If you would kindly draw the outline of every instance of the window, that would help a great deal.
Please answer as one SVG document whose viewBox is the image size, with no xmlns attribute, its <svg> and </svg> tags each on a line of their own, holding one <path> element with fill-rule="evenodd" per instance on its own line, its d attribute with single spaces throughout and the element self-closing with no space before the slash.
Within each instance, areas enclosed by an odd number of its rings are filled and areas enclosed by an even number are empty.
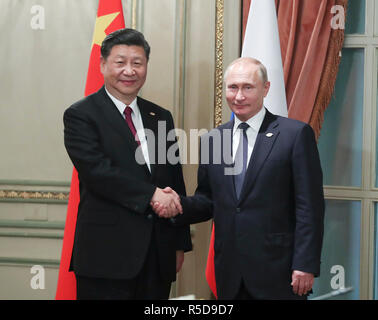
<svg viewBox="0 0 378 320">
<path fill-rule="evenodd" d="M 314 293 L 310 298 L 349 299 L 378 299 L 378 256 L 377 252 L 378 232 L 377 210 L 378 198 L 378 115 L 377 109 L 378 41 L 378 0 L 352 1 L 348 1 L 348 10 L 346 20 L 345 39 L 340 67 L 333 98 L 324 115 L 324 121 L 318 144 L 324 176 L 326 204 L 325 230 L 322 255 L 321 276 L 315 280 Z M 339 290 L 336 296 L 326 295 L 339 289 L 342 285 L 347 290 Z"/>
</svg>

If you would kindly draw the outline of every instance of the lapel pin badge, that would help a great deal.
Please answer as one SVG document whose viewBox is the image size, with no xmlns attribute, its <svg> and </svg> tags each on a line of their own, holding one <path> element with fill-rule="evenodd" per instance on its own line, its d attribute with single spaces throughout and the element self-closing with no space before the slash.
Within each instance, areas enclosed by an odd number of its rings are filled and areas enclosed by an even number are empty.
<svg viewBox="0 0 378 320">
<path fill-rule="evenodd" d="M 273 136 L 273 133 L 267 133 L 266 136 L 270 138 L 271 137 Z"/>
<path fill-rule="evenodd" d="M 153 116 L 157 115 L 153 112 L 150 112 L 151 117 L 152 116 Z"/>
</svg>

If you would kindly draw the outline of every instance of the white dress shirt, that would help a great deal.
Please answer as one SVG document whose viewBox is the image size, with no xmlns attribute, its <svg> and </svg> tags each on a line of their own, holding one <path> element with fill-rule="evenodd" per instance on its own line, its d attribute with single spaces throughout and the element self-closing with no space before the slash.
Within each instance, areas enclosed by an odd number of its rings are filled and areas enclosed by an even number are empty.
<svg viewBox="0 0 378 320">
<path fill-rule="evenodd" d="M 143 123 L 141 115 L 139 108 L 137 104 L 137 98 L 135 98 L 129 106 L 133 112 L 131 113 L 132 121 L 136 130 L 138 137 L 140 141 L 140 144 L 145 162 L 151 172 L 149 157 L 148 150 L 147 140 L 145 134 Z M 125 118 L 124 111 L 126 107 L 126 104 L 114 97 L 109 92 L 105 86 L 105 90 L 110 98 L 113 102 L 121 114 L 123 118 Z"/>
<path fill-rule="evenodd" d="M 248 141 L 248 153 L 247 168 L 253 151 L 257 136 L 265 116 L 266 112 L 264 105 L 259 112 L 255 115 L 246 121 L 245 121 L 249 126 L 246 132 L 247 137 Z M 235 157 L 238 146 L 239 146 L 240 138 L 242 131 L 241 129 L 238 129 L 239 124 L 243 122 L 235 116 L 233 131 L 233 140 L 232 149 L 233 161 L 235 161 Z"/>
</svg>

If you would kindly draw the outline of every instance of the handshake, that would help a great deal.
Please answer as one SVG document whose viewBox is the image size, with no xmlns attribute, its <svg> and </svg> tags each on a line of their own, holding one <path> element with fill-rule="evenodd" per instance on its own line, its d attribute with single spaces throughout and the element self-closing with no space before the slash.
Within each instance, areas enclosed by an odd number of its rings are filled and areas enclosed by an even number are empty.
<svg viewBox="0 0 378 320">
<path fill-rule="evenodd" d="M 176 192 L 169 187 L 164 188 L 166 189 L 157 188 L 151 200 L 150 204 L 155 213 L 161 218 L 171 218 L 183 213 L 182 207 L 181 205 L 180 198 Z"/>
</svg>

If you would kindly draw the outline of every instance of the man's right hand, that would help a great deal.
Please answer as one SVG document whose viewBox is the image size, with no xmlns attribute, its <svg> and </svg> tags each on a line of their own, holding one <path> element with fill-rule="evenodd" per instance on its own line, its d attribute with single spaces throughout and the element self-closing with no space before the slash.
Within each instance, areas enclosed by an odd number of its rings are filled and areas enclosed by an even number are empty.
<svg viewBox="0 0 378 320">
<path fill-rule="evenodd" d="M 167 186 L 165 189 L 156 188 L 156 190 L 151 200 L 151 206 L 157 215 L 162 218 L 170 218 L 174 217 L 179 214 L 182 214 L 182 209 L 179 196 L 174 190 Z"/>
</svg>

